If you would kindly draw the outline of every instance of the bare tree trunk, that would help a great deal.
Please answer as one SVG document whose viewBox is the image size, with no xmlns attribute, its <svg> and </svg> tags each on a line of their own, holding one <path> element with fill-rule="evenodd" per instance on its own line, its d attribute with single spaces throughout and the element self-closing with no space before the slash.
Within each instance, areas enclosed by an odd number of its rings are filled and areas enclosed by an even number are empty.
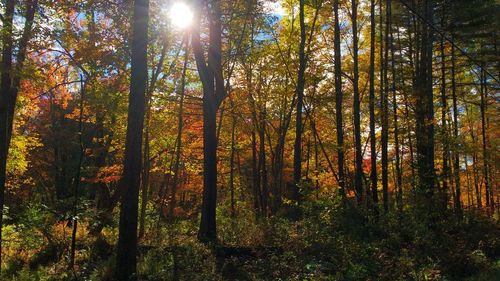
<svg viewBox="0 0 500 281">
<path fill-rule="evenodd" d="M 231 136 L 231 141 L 230 162 L 230 188 L 231 218 L 235 218 L 236 214 L 235 205 L 235 198 L 234 181 L 234 177 L 235 149 L 235 140 L 236 122 L 236 118 L 234 110 L 234 103 L 232 99 L 230 99 L 231 107 L 232 111 Z"/>
<path fill-rule="evenodd" d="M 69 269 L 74 270 L 74 266 L 76 246 L 76 238 L 78 223 L 78 213 L 79 191 L 79 187 L 81 180 L 81 170 L 85 151 L 83 141 L 83 122 L 85 95 L 85 90 L 86 82 L 81 74 L 80 78 L 81 80 L 79 113 L 78 126 L 78 135 L 79 155 L 76 174 L 74 180 L 74 195 L 73 210 L 72 219 L 73 225 L 71 241 L 70 258 Z"/>
<path fill-rule="evenodd" d="M 116 276 L 118 280 L 127 280 L 136 279 L 137 243 L 138 196 L 140 186 L 142 147 L 143 129 L 145 105 L 145 98 L 148 75 L 147 68 L 147 54 L 148 32 L 149 10 L 149 0 L 135 0 L 132 27 L 131 72 L 131 79 L 128 114 L 128 118 L 123 177 L 121 183 L 122 200 L 120 210 L 119 236 L 117 250 Z"/>
<path fill-rule="evenodd" d="M 260 178 L 259 182 L 261 186 L 260 190 L 261 194 L 260 200 L 261 202 L 261 210 L 263 214 L 267 214 L 268 202 L 268 190 L 267 175 L 266 160 L 265 139 L 266 117 L 266 110 L 265 103 L 262 107 L 260 114 L 259 139 L 259 168 Z"/>
<path fill-rule="evenodd" d="M 306 59 L 305 53 L 306 33 L 304 9 L 304 0 L 299 0 L 300 39 L 299 50 L 299 64 L 298 77 L 296 87 L 297 104 L 296 111 L 296 126 L 294 150 L 294 169 L 293 178 L 294 182 L 293 186 L 294 190 L 292 191 L 293 199 L 298 200 L 300 196 L 301 167 L 302 161 L 302 140 L 302 116 L 303 104 L 305 81 Z"/>
<path fill-rule="evenodd" d="M 451 60 L 452 64 L 451 71 L 452 93 L 453 115 L 453 123 L 454 145 L 452 155 L 454 160 L 453 165 L 453 173 L 455 180 L 455 189 L 456 197 L 460 198 L 460 174 L 459 176 L 460 169 L 459 156 L 460 158 L 458 143 L 459 139 L 458 126 L 459 126 L 458 121 L 458 110 L 456 90 L 456 86 L 455 73 L 456 69 L 455 60 L 455 49 L 452 43 L 451 50 Z M 456 202 L 456 207 L 460 207 L 460 199 Z"/>
<path fill-rule="evenodd" d="M 211 2 L 207 9 L 209 24 L 209 41 L 208 54 L 206 59 L 200 40 L 200 23 L 195 24 L 192 39 L 192 44 L 198 70 L 203 87 L 203 123 L 204 179 L 203 196 L 200 225 L 198 236 L 199 240 L 206 242 L 216 242 L 217 238 L 216 225 L 217 178 L 217 127 L 216 122 L 218 109 L 226 95 L 225 86 L 222 70 L 222 30 L 221 19 L 222 13 L 220 0 L 216 0 Z M 196 17 L 200 20 L 200 14 Z"/>
<path fill-rule="evenodd" d="M 339 11 L 339 0 L 334 0 L 334 16 L 335 26 L 334 45 L 335 75 L 335 90 L 336 94 L 335 98 L 336 110 L 337 142 L 338 171 L 338 177 L 339 193 L 345 203 L 345 196 L 346 198 L 345 187 L 344 164 L 345 161 L 344 150 L 344 136 L 343 129 L 342 106 L 343 97 L 342 88 L 342 76 L 341 59 L 340 34 Z"/>
<path fill-rule="evenodd" d="M 441 121 L 442 149 L 443 147 L 442 156 L 443 161 L 441 174 L 442 182 L 442 195 L 444 196 L 443 201 L 446 206 L 447 201 L 448 201 L 447 197 L 448 189 L 448 182 L 450 174 L 450 169 L 448 165 L 449 159 L 449 138 L 447 126 L 447 117 L 448 111 L 446 87 L 446 62 L 445 45 L 444 38 L 441 38 L 440 42 L 441 76 Z M 441 20 L 441 25 L 444 26 L 445 18 L 445 13 L 443 8 L 443 12 Z M 455 207 L 458 211 L 457 201 L 454 201 Z"/>
<path fill-rule="evenodd" d="M 484 72 L 485 71 L 481 71 L 481 81 L 480 102 L 481 124 L 482 150 L 483 156 L 483 173 L 485 185 L 486 206 L 488 207 L 493 204 L 491 199 L 492 195 L 489 177 L 488 175 L 489 171 L 489 163 L 487 147 L 486 129 L 486 122 L 487 94 L 486 76 Z"/>
<path fill-rule="evenodd" d="M 353 59 L 354 63 L 353 76 L 353 102 L 354 124 L 355 146 L 355 176 L 354 183 L 358 205 L 361 206 L 363 199 L 363 185 L 362 181 L 363 175 L 362 161 L 363 157 L 363 153 L 361 147 L 361 139 L 360 116 L 360 107 L 359 82 L 358 40 L 357 11 L 358 13 L 357 0 L 352 0 L 351 4 L 352 8 L 352 22 L 353 44 Z"/>
<path fill-rule="evenodd" d="M 426 203 L 433 203 L 434 187 L 435 183 L 434 158 L 434 114 L 433 93 L 432 72 L 433 68 L 432 63 L 433 35 L 432 28 L 425 23 L 433 23 L 433 9 L 434 5 L 432 0 L 421 0 L 421 9 L 425 22 L 421 27 L 421 37 L 419 49 L 419 62 L 417 67 L 416 88 L 415 98 L 416 100 L 416 122 L 418 175 L 420 192 L 424 196 Z"/>
<path fill-rule="evenodd" d="M 174 174 L 171 191 L 171 198 L 169 212 L 169 220 L 173 222 L 174 216 L 174 212 L 176 205 L 176 199 L 180 164 L 182 152 L 182 132 L 183 128 L 184 100 L 185 96 L 186 74 L 189 57 L 189 41 L 186 35 L 186 42 L 184 58 L 184 62 L 182 71 L 181 80 L 179 91 L 179 95 L 180 99 L 179 104 L 178 120 L 177 141 L 175 151 Z"/>
<path fill-rule="evenodd" d="M 389 210 L 389 201 L 388 178 L 388 147 L 389 125 L 388 116 L 389 112 L 388 107 L 389 82 L 388 75 L 388 70 L 389 52 L 390 44 L 389 40 L 390 26 L 390 10 L 391 2 L 390 0 L 386 0 L 385 15 L 386 13 L 385 24 L 385 38 L 384 40 L 385 44 L 383 60 L 383 65 L 382 69 L 383 75 L 381 79 L 385 80 L 384 81 L 384 89 L 381 93 L 381 123 L 382 127 L 381 132 L 382 154 L 381 156 L 382 160 L 382 179 L 383 197 L 383 201 L 384 211 L 387 213 Z M 381 30 L 382 33 L 382 27 Z"/>
<path fill-rule="evenodd" d="M 389 11 L 389 41 L 391 53 L 391 70 L 392 82 L 391 86 L 393 103 L 393 113 L 394 139 L 395 161 L 395 175 L 396 179 L 395 184 L 395 188 L 397 195 L 397 205 L 400 212 L 403 210 L 403 200 L 402 181 L 401 162 L 399 136 L 398 114 L 397 111 L 398 111 L 396 87 L 396 71 L 394 43 L 394 38 L 392 28 L 392 7 L 390 6 L 388 7 Z"/>
<path fill-rule="evenodd" d="M 376 26 L 375 15 L 375 0 L 371 0 L 370 21 L 370 57 L 369 78 L 370 82 L 369 95 L 370 128 L 370 140 L 371 162 L 371 170 L 370 174 L 372 195 L 373 205 L 375 215 L 378 216 L 378 188 L 377 165 L 376 140 L 375 115 L 375 103 L 376 105 L 375 96 L 375 39 Z"/>
</svg>

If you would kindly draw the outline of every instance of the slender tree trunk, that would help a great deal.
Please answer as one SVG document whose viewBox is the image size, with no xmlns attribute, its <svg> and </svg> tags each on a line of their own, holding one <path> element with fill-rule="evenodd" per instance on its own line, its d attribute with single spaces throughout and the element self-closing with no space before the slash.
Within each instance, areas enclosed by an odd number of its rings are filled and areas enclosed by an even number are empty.
<svg viewBox="0 0 500 281">
<path fill-rule="evenodd" d="M 267 214 L 268 202 L 268 189 L 267 176 L 266 159 L 265 140 L 266 112 L 265 103 L 262 107 L 260 114 L 259 138 L 259 168 L 260 178 L 259 182 L 261 186 L 260 190 L 261 192 L 261 210 L 263 214 Z"/>
<path fill-rule="evenodd" d="M 236 120 L 236 116 L 234 110 L 234 103 L 231 98 L 232 119 L 231 128 L 231 141 L 230 162 L 230 190 L 231 212 L 231 218 L 235 218 L 236 214 L 235 205 L 234 174 L 235 152 L 235 142 Z"/>
<path fill-rule="evenodd" d="M 189 41 L 186 35 L 186 44 L 185 48 L 184 61 L 181 78 L 181 82 L 179 90 L 179 95 L 180 99 L 179 104 L 178 120 L 177 141 L 175 150 L 174 175 L 172 184 L 171 195 L 171 200 L 169 212 L 169 219 L 172 221 L 174 218 L 174 212 L 176 205 L 176 197 L 179 178 L 180 163 L 181 159 L 182 151 L 182 133 L 184 121 L 183 122 L 184 108 L 185 89 L 186 81 L 186 73 L 188 64 L 189 56 Z"/>
<path fill-rule="evenodd" d="M 299 64 L 298 77 L 296 87 L 297 104 L 296 113 L 296 131 L 294 149 L 294 171 L 293 178 L 294 182 L 292 194 L 294 199 L 298 201 L 300 194 L 301 169 L 302 157 L 302 147 L 301 149 L 302 141 L 301 142 L 302 134 L 302 117 L 303 101 L 305 81 L 306 59 L 305 53 L 306 33 L 304 9 L 304 0 L 299 0 L 300 39 L 299 50 Z"/>
<path fill-rule="evenodd" d="M 481 81 L 480 102 L 481 124 L 482 150 L 483 156 L 483 173 L 485 185 L 486 207 L 492 205 L 491 199 L 492 195 L 489 177 L 488 175 L 489 171 L 488 153 L 487 149 L 486 124 L 487 93 L 486 76 L 484 72 L 485 71 L 481 71 Z"/>
<path fill-rule="evenodd" d="M 354 124 L 355 146 L 355 176 L 354 183 L 358 205 L 361 205 L 363 200 L 363 183 L 362 185 L 363 171 L 362 165 L 363 153 L 361 147 L 361 138 L 360 115 L 360 105 L 359 84 L 358 49 L 358 38 L 357 15 L 358 10 L 357 7 L 357 0 L 352 0 L 351 4 L 352 8 L 352 21 L 353 43 L 353 59 L 354 63 L 353 78 L 353 102 Z"/>
<path fill-rule="evenodd" d="M 452 152 L 453 156 L 453 170 L 456 196 L 459 200 L 461 191 L 460 182 L 460 174 L 459 176 L 460 169 L 459 156 L 460 158 L 459 147 L 459 140 L 458 125 L 459 127 L 458 118 L 458 106 L 457 102 L 455 73 L 456 69 L 455 54 L 455 48 L 452 43 L 451 50 L 451 64 L 452 62 L 451 71 L 452 94 L 453 114 L 453 124 L 454 144 Z M 456 206 L 460 208 L 460 200 L 456 201 Z"/>
<path fill-rule="evenodd" d="M 449 157 L 450 146 L 448 140 L 448 135 L 447 122 L 446 117 L 448 113 L 448 102 L 446 98 L 446 56 L 445 52 L 444 39 L 442 38 L 440 43 L 441 61 L 441 131 L 443 147 L 443 169 L 441 173 L 442 183 L 443 181 L 443 187 L 441 191 L 443 198 L 439 198 L 443 200 L 443 204 L 445 207 L 448 201 L 447 195 L 448 191 L 448 182 L 450 173 L 450 169 L 448 165 Z M 455 200 L 454 204 L 457 211 L 460 209 L 460 201 L 456 201 L 457 196 L 454 196 Z"/>
<path fill-rule="evenodd" d="M 138 237 L 141 238 L 144 236 L 145 228 L 145 220 L 148 197 L 150 166 L 150 156 L 149 135 L 149 131 L 151 111 L 150 104 L 151 100 L 150 99 L 146 101 L 147 112 L 146 113 L 146 124 L 144 140 L 143 164 L 141 184 L 141 200 L 139 220 L 139 228 Z"/>
<path fill-rule="evenodd" d="M 370 140 L 371 162 L 371 171 L 370 173 L 372 196 L 374 212 L 377 217 L 378 213 L 378 189 L 377 166 L 376 140 L 375 115 L 375 103 L 376 105 L 375 96 L 375 39 L 376 26 L 375 15 L 375 0 L 371 0 L 370 21 L 370 55 L 369 78 L 370 82 L 369 89 L 369 99 L 370 127 Z"/>
<path fill-rule="evenodd" d="M 442 156 L 443 160 L 442 173 L 442 191 L 443 195 L 446 195 L 448 191 L 449 167 L 448 168 L 449 150 L 447 123 L 447 119 L 446 118 L 448 109 L 447 105 L 446 88 L 446 59 L 445 52 L 444 39 L 442 38 L 440 43 L 441 61 L 441 119 L 441 127 L 442 140 L 443 152 Z M 455 209 L 458 210 L 459 208 L 459 202 L 455 201 Z M 447 196 L 443 200 L 446 205 L 447 200 Z"/>
<path fill-rule="evenodd" d="M 481 187 L 479 183 L 478 177 L 477 158 L 477 153 L 475 149 L 472 153 L 472 163 L 473 177 L 475 189 L 477 204 L 479 209 L 483 208 L 482 207 L 482 196 Z M 470 126 L 469 130 L 473 146 L 477 147 L 476 137 L 474 132 L 474 128 L 473 124 L 468 125 Z M 466 111 L 469 115 L 469 111 L 467 107 L 466 106 Z"/>
<path fill-rule="evenodd" d="M 253 188 L 252 186 L 254 201 L 254 208 L 256 212 L 260 209 L 261 204 L 260 203 L 259 189 L 260 183 L 260 177 L 257 163 L 257 147 L 256 134 L 255 130 L 256 130 L 255 124 L 252 129 L 251 137 L 252 145 L 252 172 Z M 254 124 L 256 123 L 255 119 L 253 119 Z"/>
<path fill-rule="evenodd" d="M 74 266 L 76 247 L 76 237 L 78 225 L 78 214 L 79 192 L 79 187 L 81 180 L 81 170 L 85 151 L 83 141 L 83 122 L 85 95 L 85 89 L 86 83 L 82 76 L 80 76 L 81 81 L 79 113 L 78 126 L 78 135 L 79 155 L 76 174 L 74 180 L 74 190 L 73 215 L 72 219 L 73 223 L 72 236 L 71 243 L 69 268 L 74 271 Z"/>
<path fill-rule="evenodd" d="M 252 157 L 253 187 L 252 187 L 254 199 L 254 206 L 255 212 L 262 208 L 261 196 L 260 185 L 260 176 L 257 157 L 257 132 L 259 127 L 257 115 L 257 111 L 256 107 L 255 100 L 251 91 L 253 90 L 252 86 L 252 82 L 251 65 L 249 70 L 247 76 L 248 91 L 252 114 L 252 123 L 253 123 L 251 135 L 252 147 Z"/>
<path fill-rule="evenodd" d="M 388 75 L 388 69 L 389 53 L 390 43 L 389 38 L 391 17 L 390 12 L 391 0 L 386 0 L 386 4 L 385 33 L 385 41 L 384 39 L 385 44 L 383 60 L 383 69 L 382 67 L 383 75 L 381 79 L 385 80 L 384 81 L 384 89 L 381 94 L 381 121 L 382 129 L 381 133 L 382 153 L 382 179 L 383 197 L 383 201 L 384 211 L 387 213 L 389 210 L 389 201 L 388 178 L 388 147 L 389 125 L 388 117 L 389 113 L 388 106 L 389 82 Z M 382 27 L 381 30 L 382 33 Z"/>
<path fill-rule="evenodd" d="M 405 109 L 407 133 L 408 143 L 410 154 L 411 185 L 412 189 L 415 189 L 416 185 L 415 161 L 413 141 L 412 134 L 410 123 L 410 116 L 409 103 L 407 91 L 404 91 L 404 97 Z M 412 84 L 411 86 L 412 92 L 415 92 L 416 82 L 416 73 L 414 60 L 415 54 L 414 56 L 413 40 L 412 34 L 414 29 L 414 18 L 412 17 L 410 24 L 407 28 L 408 32 L 408 53 L 409 65 L 411 73 L 411 80 Z"/>
<path fill-rule="evenodd" d="M 391 71 L 392 81 L 391 86 L 393 105 L 393 115 L 394 137 L 395 163 L 395 188 L 397 196 L 397 205 L 400 212 L 403 210 L 403 200 L 402 181 L 401 162 L 399 136 L 398 113 L 397 97 L 396 84 L 397 79 L 396 74 L 395 51 L 394 38 L 392 28 L 392 7 L 390 6 L 388 7 L 389 11 L 389 40 L 391 56 Z"/>
<path fill-rule="evenodd" d="M 140 185 L 143 128 L 145 105 L 145 98 L 148 75 L 147 68 L 147 52 L 148 32 L 149 10 L 149 0 L 135 0 L 132 27 L 131 72 L 131 79 L 128 114 L 127 134 L 126 138 L 124 167 L 123 176 L 121 184 L 122 200 L 120 210 L 119 236 L 117 251 L 116 276 L 118 280 L 136 280 L 137 242 L 138 197 Z"/>
<path fill-rule="evenodd" d="M 346 198 L 345 187 L 344 164 L 345 161 L 344 150 L 344 141 L 342 107 L 343 100 L 342 83 L 341 52 L 339 12 L 339 0 L 334 0 L 334 17 L 335 27 L 334 44 L 335 78 L 335 90 L 336 94 L 335 99 L 336 109 L 337 143 L 338 172 L 338 177 L 339 193 L 345 203 L 345 196 Z"/>
</svg>

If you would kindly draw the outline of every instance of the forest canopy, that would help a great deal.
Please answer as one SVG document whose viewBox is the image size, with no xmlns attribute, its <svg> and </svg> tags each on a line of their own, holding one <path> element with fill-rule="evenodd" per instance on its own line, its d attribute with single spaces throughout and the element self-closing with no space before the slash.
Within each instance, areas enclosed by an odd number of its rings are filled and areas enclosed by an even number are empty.
<svg viewBox="0 0 500 281">
<path fill-rule="evenodd" d="M 0 6 L 0 280 L 493 280 L 500 278 L 500 200 L 498 191 L 500 55 L 500 2 L 492 0 L 52 0 L 2 0 Z"/>
</svg>

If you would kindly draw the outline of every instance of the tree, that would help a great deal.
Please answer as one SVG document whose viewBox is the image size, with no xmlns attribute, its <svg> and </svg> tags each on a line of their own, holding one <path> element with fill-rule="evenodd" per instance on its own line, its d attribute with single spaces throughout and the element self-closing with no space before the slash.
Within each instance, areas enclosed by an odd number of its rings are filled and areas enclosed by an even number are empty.
<svg viewBox="0 0 500 281">
<path fill-rule="evenodd" d="M 359 89 L 358 44 L 358 32 L 357 15 L 358 11 L 357 6 L 357 0 L 352 0 L 351 4 L 352 8 L 352 25 L 353 47 L 353 59 L 354 63 L 353 78 L 353 102 L 354 124 L 355 146 L 355 178 L 354 182 L 358 204 L 361 205 L 363 198 L 363 186 L 362 182 L 363 174 L 362 164 L 363 158 L 363 153 L 361 149 L 361 139 L 360 116 L 360 100 Z"/>
<path fill-rule="evenodd" d="M 35 13 L 38 6 L 38 0 L 30 0 L 26 2 L 26 10 L 24 28 L 19 43 L 15 66 L 13 63 L 14 37 L 13 30 L 16 0 L 7 0 L 5 4 L 5 12 L 2 19 L 3 24 L 2 31 L 2 41 L 3 45 L 0 84 L 0 263 L 1 265 L 2 241 L 3 211 L 5 198 L 5 190 L 7 166 L 7 160 L 12 134 L 14 119 L 14 113 L 21 81 L 21 74 L 23 70 L 29 42 L 32 36 L 32 31 Z"/>
<path fill-rule="evenodd" d="M 300 39 L 299 50 L 299 63 L 298 76 L 296 86 L 297 105 L 296 112 L 296 126 L 294 150 L 294 176 L 293 174 L 294 184 L 293 197 L 297 200 L 299 196 L 301 175 L 302 151 L 302 116 L 304 93 L 305 80 L 306 60 L 305 50 L 306 38 L 306 31 L 304 9 L 304 0 L 299 0 Z"/>
<path fill-rule="evenodd" d="M 131 53 L 131 77 L 127 129 L 123 175 L 121 183 L 121 200 L 120 213 L 119 236 L 117 251 L 116 276 L 118 280 L 131 280 L 136 279 L 137 239 L 138 213 L 138 200 L 140 185 L 142 153 L 142 146 L 143 128 L 145 108 L 145 99 L 148 75 L 147 68 L 147 55 L 148 33 L 149 11 L 149 0 L 135 0 L 133 7 L 132 34 Z"/>
<path fill-rule="evenodd" d="M 373 206 L 376 215 L 378 212 L 378 199 L 377 164 L 376 142 L 375 119 L 375 39 L 376 26 L 375 15 L 375 0 L 371 0 L 370 11 L 370 54 L 369 77 L 369 95 L 370 133 L 370 155 L 371 164 L 370 177 L 372 194 Z"/>
<path fill-rule="evenodd" d="M 338 168 L 338 178 L 339 192 L 343 200 L 346 196 L 345 192 L 344 159 L 344 140 L 342 110 L 343 99 L 342 88 L 342 76 L 340 38 L 339 6 L 339 0 L 334 0 L 334 24 L 335 28 L 334 47 L 335 56 L 334 54 L 335 74 L 335 100 L 337 135 L 337 146 Z"/>
<path fill-rule="evenodd" d="M 389 81 L 388 74 L 389 51 L 390 45 L 389 39 L 391 15 L 390 12 L 391 0 L 386 0 L 385 9 L 385 23 L 384 44 L 384 49 L 383 57 L 381 59 L 383 63 L 381 71 L 382 75 L 381 78 L 384 86 L 381 92 L 381 141 L 382 149 L 381 147 L 382 175 L 383 201 L 384 212 L 385 210 L 386 214 L 389 210 L 388 169 L 388 159 L 389 125 L 388 117 L 389 113 L 388 108 Z M 382 33 L 382 27 L 380 32 Z"/>
<path fill-rule="evenodd" d="M 416 128 L 418 184 L 420 190 L 427 200 L 431 200 L 434 192 L 435 177 L 434 158 L 434 117 L 433 86 L 432 75 L 433 69 L 432 60 L 433 56 L 432 52 L 433 48 L 433 30 L 431 26 L 433 19 L 434 0 L 419 0 L 420 12 L 423 18 L 419 28 L 420 36 L 420 43 L 418 47 L 419 55 L 419 60 L 417 64 L 416 85 L 415 89 L 416 111 Z"/>
<path fill-rule="evenodd" d="M 192 46 L 199 74 L 203 87 L 203 153 L 204 157 L 203 166 L 203 197 L 200 226 L 198 237 L 201 241 L 211 242 L 215 242 L 217 238 L 216 225 L 217 176 L 217 139 L 216 128 L 217 112 L 222 102 L 226 95 L 223 75 L 222 70 L 222 42 L 221 5 L 220 0 L 216 0 L 209 4 L 204 1 L 198 2 L 198 7 L 201 11 L 204 7 L 207 13 L 209 33 L 209 40 L 208 53 L 206 58 L 201 44 L 200 31 L 200 21 L 194 25 L 192 37 Z"/>
</svg>

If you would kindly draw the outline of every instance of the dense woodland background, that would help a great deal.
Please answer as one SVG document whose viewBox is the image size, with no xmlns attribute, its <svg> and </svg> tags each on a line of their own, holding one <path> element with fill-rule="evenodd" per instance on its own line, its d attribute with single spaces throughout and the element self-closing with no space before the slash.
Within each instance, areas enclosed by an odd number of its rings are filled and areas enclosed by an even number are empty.
<svg viewBox="0 0 500 281">
<path fill-rule="evenodd" d="M 297 0 L 272 1 L 250 0 L 185 0 L 194 15 L 193 22 L 183 28 L 172 24 L 171 0 L 5 0 L 1 1 L 0 140 L 1 280 L 500 280 L 500 245 L 498 176 L 499 168 L 499 60 L 500 2 L 493 0 Z"/>
</svg>

